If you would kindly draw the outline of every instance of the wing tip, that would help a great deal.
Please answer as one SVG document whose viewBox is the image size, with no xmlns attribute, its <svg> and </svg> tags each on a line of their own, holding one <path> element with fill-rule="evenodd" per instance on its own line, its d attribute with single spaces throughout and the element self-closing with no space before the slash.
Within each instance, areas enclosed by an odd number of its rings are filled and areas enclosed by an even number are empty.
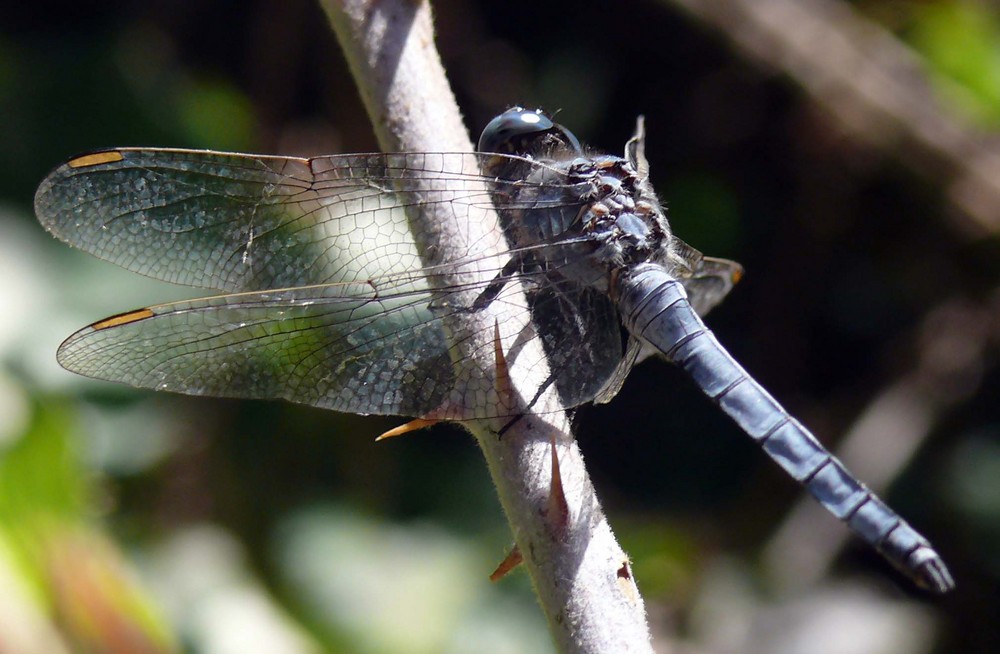
<svg viewBox="0 0 1000 654">
<path fill-rule="evenodd" d="M 59 189 L 59 185 L 64 183 L 65 178 L 74 175 L 73 171 L 101 165 L 116 163 L 124 160 L 125 156 L 120 148 L 93 151 L 77 155 L 57 166 L 41 181 L 35 193 L 34 200 L 34 207 L 36 215 L 46 229 L 55 234 L 54 225 L 55 217 L 54 212 L 59 210 L 59 193 L 52 194 Z"/>
</svg>

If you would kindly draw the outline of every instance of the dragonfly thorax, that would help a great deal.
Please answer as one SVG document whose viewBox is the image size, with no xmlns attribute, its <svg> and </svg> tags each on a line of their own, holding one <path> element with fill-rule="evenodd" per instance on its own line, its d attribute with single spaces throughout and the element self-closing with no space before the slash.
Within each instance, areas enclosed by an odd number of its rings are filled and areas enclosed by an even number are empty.
<svg viewBox="0 0 1000 654">
<path fill-rule="evenodd" d="M 593 255 L 611 272 L 621 267 L 650 261 L 664 264 L 670 240 L 669 226 L 657 199 L 631 162 L 623 158 L 606 155 L 590 160 L 590 185 L 594 190 L 590 203 L 584 206 L 580 219 L 580 226 L 583 232 L 600 244 Z"/>
</svg>

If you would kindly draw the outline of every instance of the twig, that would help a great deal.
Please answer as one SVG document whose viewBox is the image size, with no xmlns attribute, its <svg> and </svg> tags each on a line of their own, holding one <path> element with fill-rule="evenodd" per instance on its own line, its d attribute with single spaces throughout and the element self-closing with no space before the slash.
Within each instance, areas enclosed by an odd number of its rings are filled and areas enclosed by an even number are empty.
<svg viewBox="0 0 1000 654">
<path fill-rule="evenodd" d="M 473 420 L 462 422 L 479 441 L 521 554 L 559 649 L 565 652 L 650 652 L 651 648 L 643 605 L 631 576 L 619 574 L 627 560 L 604 516 L 563 412 L 528 412 L 498 436 L 497 421 Z M 389 151 L 430 151 L 469 152 L 472 148 L 434 46 L 430 4 L 408 0 L 321 0 L 354 75 L 382 147 Z M 511 341 L 509 318 L 496 313 L 474 312 L 460 318 L 473 324 L 454 325 L 452 331 L 476 336 L 451 343 L 458 378 L 492 378 L 494 401 L 505 402 L 506 367 L 504 344 Z M 494 217 L 484 217 L 484 224 L 458 225 L 453 215 L 427 210 L 409 218 L 427 259 L 456 260 L 474 244 L 477 256 L 500 255 L 503 239 Z M 566 501 L 565 514 L 552 512 L 553 472 L 558 471 Z M 525 372 L 513 367 L 510 376 L 516 386 Z M 558 456 L 558 466 L 553 465 L 552 455 Z"/>
</svg>

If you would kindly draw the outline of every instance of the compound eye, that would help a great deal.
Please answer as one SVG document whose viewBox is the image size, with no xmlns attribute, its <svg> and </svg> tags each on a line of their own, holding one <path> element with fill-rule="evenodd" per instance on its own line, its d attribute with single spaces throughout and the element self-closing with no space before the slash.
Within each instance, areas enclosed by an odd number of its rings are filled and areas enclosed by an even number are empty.
<svg viewBox="0 0 1000 654">
<path fill-rule="evenodd" d="M 531 110 L 520 107 L 514 107 L 493 118 L 482 131 L 477 150 L 483 152 L 535 156 L 547 154 L 559 149 L 568 149 L 577 154 L 582 153 L 579 142 L 569 130 L 553 122 L 550 117 L 540 110 Z"/>
<path fill-rule="evenodd" d="M 514 154 L 519 152 L 524 142 L 532 140 L 552 128 L 554 124 L 550 118 L 539 110 L 530 110 L 520 107 L 513 107 L 492 119 L 484 129 L 479 140 L 478 151 Z"/>
</svg>

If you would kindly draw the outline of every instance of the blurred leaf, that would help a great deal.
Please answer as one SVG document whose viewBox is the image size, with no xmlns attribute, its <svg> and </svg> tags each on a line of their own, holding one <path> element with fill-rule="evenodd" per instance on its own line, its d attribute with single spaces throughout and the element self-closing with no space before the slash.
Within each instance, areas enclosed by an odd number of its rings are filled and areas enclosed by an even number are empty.
<svg viewBox="0 0 1000 654">
<path fill-rule="evenodd" d="M 731 187 L 718 177 L 709 174 L 693 172 L 667 180 L 665 195 L 669 218 L 673 231 L 683 240 L 702 252 L 715 256 L 722 256 L 735 251 L 739 236 L 740 217 L 738 203 Z"/>
<path fill-rule="evenodd" d="M 709 558 L 701 550 L 690 529 L 655 517 L 651 519 L 633 515 L 626 521 L 619 520 L 616 528 L 619 532 L 622 546 L 632 559 L 633 575 L 640 583 L 642 592 L 650 598 L 667 597 L 680 602 L 681 595 L 695 586 L 700 565 Z"/>
<path fill-rule="evenodd" d="M 544 652 L 551 648 L 550 639 L 527 594 L 504 599 L 501 588 L 509 588 L 509 578 L 492 587 L 484 583 L 494 564 L 468 542 L 430 524 L 388 524 L 346 508 L 327 507 L 300 512 L 286 520 L 277 543 L 279 566 L 305 609 L 346 642 L 349 651 L 377 654 L 401 652 L 470 653 Z"/>
<path fill-rule="evenodd" d="M 35 589 L 68 639 L 83 651 L 129 654 L 147 652 L 169 652 L 175 649 L 168 631 L 156 615 L 147 596 L 132 579 L 114 545 L 91 525 L 89 518 L 96 503 L 95 494 L 73 444 L 73 422 L 67 410 L 38 402 L 28 430 L 0 455 L 0 535 L 11 544 L 11 559 L 21 562 L 16 567 L 22 581 Z"/>
<path fill-rule="evenodd" d="M 178 102 L 179 119 L 191 142 L 209 144 L 213 149 L 243 151 L 251 149 L 256 127 L 250 102 L 238 89 L 221 79 L 196 79 L 183 86 Z"/>
<path fill-rule="evenodd" d="M 177 651 L 176 646 L 149 598 L 131 577 L 113 544 L 99 533 L 84 527 L 68 528 L 53 528 L 41 544 L 46 553 L 46 570 L 58 621 L 81 651 L 114 654 L 154 654 Z"/>
<path fill-rule="evenodd" d="M 925 56 L 936 73 L 959 85 L 964 92 L 960 92 L 950 84 L 938 83 L 938 91 L 961 111 L 985 125 L 995 127 L 1000 125 L 1000 22 L 993 4 L 963 0 L 922 3 L 917 6 L 909 37 L 914 46 Z"/>
<path fill-rule="evenodd" d="M 318 654 L 320 647 L 274 598 L 249 564 L 245 549 L 230 533 L 214 525 L 203 524 L 174 530 L 160 543 L 149 551 L 145 571 L 188 646 L 195 651 L 207 654 Z"/>
<path fill-rule="evenodd" d="M 88 490 L 83 478 L 83 472 L 67 438 L 71 430 L 72 422 L 65 409 L 37 406 L 27 432 L 4 451 L 0 461 L 0 523 L 15 531 L 24 530 L 32 535 L 42 522 L 53 520 L 60 522 L 81 518 L 88 504 Z"/>
</svg>

